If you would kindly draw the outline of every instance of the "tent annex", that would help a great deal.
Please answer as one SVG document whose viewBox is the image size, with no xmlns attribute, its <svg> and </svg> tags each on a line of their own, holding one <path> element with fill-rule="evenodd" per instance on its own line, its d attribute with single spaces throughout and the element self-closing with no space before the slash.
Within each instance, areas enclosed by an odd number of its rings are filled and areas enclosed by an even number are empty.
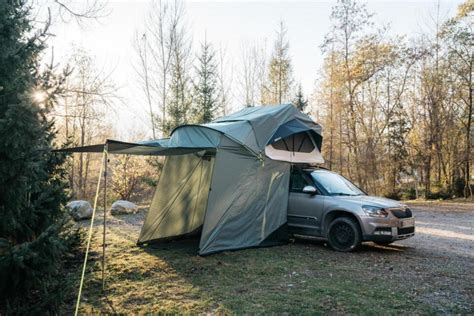
<svg viewBox="0 0 474 316">
<path fill-rule="evenodd" d="M 185 125 L 177 127 L 167 139 L 130 143 L 108 140 L 106 144 L 108 153 L 115 154 L 158 155 L 166 156 L 162 173 L 139 237 L 138 244 L 145 244 L 152 241 L 165 240 L 200 232 L 199 254 L 205 255 L 220 251 L 279 244 L 287 240 L 286 227 L 290 169 L 291 163 L 322 163 L 321 150 L 322 139 L 321 126 L 291 105 L 250 107 L 203 125 Z M 103 144 L 64 150 L 71 152 L 102 152 L 104 148 Z"/>
</svg>

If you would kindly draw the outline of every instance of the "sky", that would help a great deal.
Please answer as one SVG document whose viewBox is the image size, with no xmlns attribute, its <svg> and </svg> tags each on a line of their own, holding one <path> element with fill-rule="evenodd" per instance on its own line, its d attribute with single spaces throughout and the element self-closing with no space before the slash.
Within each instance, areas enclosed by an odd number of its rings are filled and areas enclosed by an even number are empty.
<svg viewBox="0 0 474 316">
<path fill-rule="evenodd" d="M 222 0 L 218 1 L 185 1 L 186 15 L 194 46 L 199 45 L 205 37 L 217 47 L 223 46 L 237 69 L 242 43 L 266 41 L 269 54 L 278 23 L 282 19 L 286 24 L 295 81 L 301 83 L 305 95 L 311 95 L 323 61 L 323 57 L 320 47 L 330 27 L 329 15 L 334 1 L 255 1 Z M 150 130 L 148 123 L 145 99 L 137 83 L 137 76 L 133 66 L 136 55 L 133 45 L 133 37 L 143 27 L 145 18 L 150 7 L 150 1 L 138 0 L 119 1 L 109 0 L 107 4 L 107 16 L 81 26 L 73 22 L 66 23 L 56 22 L 50 31 L 55 35 L 49 40 L 50 52 L 53 47 L 56 62 L 63 63 L 76 47 L 81 47 L 94 57 L 96 66 L 106 72 L 113 72 L 111 77 L 118 89 L 118 94 L 122 100 L 114 114 L 112 125 L 116 126 L 117 136 L 125 140 L 131 140 L 139 134 L 149 136 Z M 436 15 L 438 0 L 399 1 L 373 0 L 367 2 L 368 11 L 375 13 L 374 20 L 377 25 L 390 23 L 391 34 L 404 34 L 410 37 L 418 36 L 432 25 L 432 17 Z M 457 7 L 462 1 L 454 0 L 439 0 L 440 17 L 444 18 L 454 15 Z M 234 109 L 240 106 L 239 97 L 234 97 Z M 233 82 L 237 85 L 238 79 L 234 78 Z M 239 74 L 234 70 L 235 78 Z"/>
</svg>

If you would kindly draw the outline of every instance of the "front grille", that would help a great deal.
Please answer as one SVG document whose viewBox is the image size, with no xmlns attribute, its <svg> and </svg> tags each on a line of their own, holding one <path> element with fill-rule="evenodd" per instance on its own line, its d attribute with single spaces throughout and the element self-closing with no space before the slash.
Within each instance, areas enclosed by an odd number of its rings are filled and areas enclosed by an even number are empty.
<svg viewBox="0 0 474 316">
<path fill-rule="evenodd" d="M 415 231 L 415 227 L 407 227 L 405 228 L 398 228 L 398 235 L 400 235 L 413 234 Z"/>
<path fill-rule="evenodd" d="M 412 217 L 412 213 L 410 209 L 408 208 L 404 208 L 406 209 L 390 209 L 390 210 L 395 217 L 400 218 L 407 218 Z"/>
</svg>

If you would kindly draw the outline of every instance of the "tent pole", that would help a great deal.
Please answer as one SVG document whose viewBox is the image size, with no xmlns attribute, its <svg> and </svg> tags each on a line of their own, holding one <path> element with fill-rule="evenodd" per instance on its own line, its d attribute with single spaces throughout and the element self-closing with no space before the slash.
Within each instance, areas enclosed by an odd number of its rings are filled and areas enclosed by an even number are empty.
<svg viewBox="0 0 474 316">
<path fill-rule="evenodd" d="M 107 170 L 108 162 L 108 146 L 107 142 L 104 146 L 104 178 L 103 201 L 103 212 L 104 210 L 103 219 L 103 241 L 102 268 L 102 291 L 105 292 L 105 268 L 106 246 L 106 224 L 107 202 L 107 178 L 108 168 Z"/>
<path fill-rule="evenodd" d="M 96 192 L 94 200 L 93 210 L 91 219 L 89 229 L 86 248 L 80 282 L 79 289 L 77 297 L 75 310 L 74 315 L 77 316 L 79 308 L 81 297 L 85 274 L 88 256 L 89 251 L 92 237 L 94 220 L 95 218 L 97 204 L 100 191 L 101 176 L 102 174 L 104 164 L 103 163 L 106 158 L 104 152 L 102 156 L 102 161 L 100 165 L 100 168 L 98 180 Z"/>
</svg>

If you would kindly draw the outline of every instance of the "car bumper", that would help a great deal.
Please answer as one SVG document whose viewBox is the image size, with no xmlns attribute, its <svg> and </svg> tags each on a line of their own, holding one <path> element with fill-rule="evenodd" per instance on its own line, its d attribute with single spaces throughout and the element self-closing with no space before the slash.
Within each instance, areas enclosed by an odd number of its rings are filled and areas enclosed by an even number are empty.
<svg viewBox="0 0 474 316">
<path fill-rule="evenodd" d="M 409 238 L 415 236 L 415 224 L 414 217 L 400 219 L 394 217 L 386 218 L 382 218 L 366 217 L 362 219 L 362 225 L 363 241 L 387 242 Z"/>
</svg>

